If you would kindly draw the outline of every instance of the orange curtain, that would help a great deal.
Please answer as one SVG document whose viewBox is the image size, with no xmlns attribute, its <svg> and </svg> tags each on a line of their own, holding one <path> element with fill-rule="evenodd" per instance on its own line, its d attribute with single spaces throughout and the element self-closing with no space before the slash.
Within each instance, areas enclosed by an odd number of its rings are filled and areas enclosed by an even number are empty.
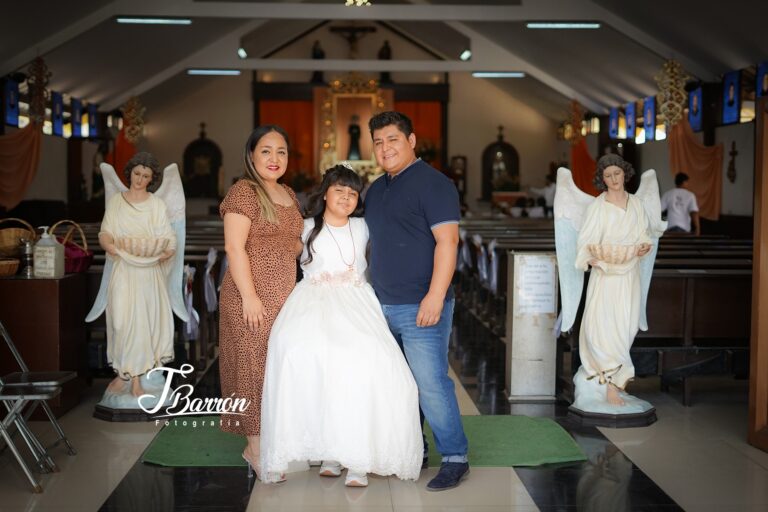
<svg viewBox="0 0 768 512">
<path fill-rule="evenodd" d="M 600 195 L 598 191 L 593 184 L 593 181 L 597 165 L 595 160 L 591 157 L 588 151 L 585 139 L 581 137 L 578 142 L 571 146 L 571 159 L 572 173 L 575 184 L 583 191 L 594 196 Z"/>
<path fill-rule="evenodd" d="M 24 128 L 10 134 L 0 137 L 0 204 L 8 210 L 14 208 L 24 197 L 36 174 L 39 165 L 42 137 L 42 131 L 36 123 L 31 123 Z"/>
<path fill-rule="evenodd" d="M 107 154 L 105 158 L 105 162 L 113 166 L 117 174 L 121 181 L 128 186 L 123 171 L 125 166 L 128 162 L 136 153 L 136 147 L 126 139 L 123 128 L 118 133 L 117 137 L 115 140 L 114 149 Z"/>
<path fill-rule="evenodd" d="M 394 101 L 394 110 L 401 112 L 409 117 L 413 123 L 413 127 L 417 142 L 417 150 L 424 143 L 431 144 L 435 150 L 435 156 L 433 160 L 428 162 L 438 169 L 442 169 L 443 162 L 441 162 L 441 150 L 444 144 L 442 137 L 442 110 L 440 102 L 414 101 Z"/>
<path fill-rule="evenodd" d="M 261 100 L 259 104 L 260 124 L 274 124 L 284 128 L 289 137 L 291 147 L 287 172 L 282 180 L 289 185 L 296 172 L 300 171 L 309 176 L 313 175 L 314 150 L 313 137 L 314 118 L 313 101 L 306 101 Z"/>
<path fill-rule="evenodd" d="M 683 172 L 689 176 L 688 187 L 696 196 L 701 217 L 712 220 L 718 220 L 721 206 L 722 188 L 722 175 L 723 145 L 705 146 L 697 141 L 686 117 L 673 126 L 669 135 L 670 169 L 673 175 Z"/>
</svg>

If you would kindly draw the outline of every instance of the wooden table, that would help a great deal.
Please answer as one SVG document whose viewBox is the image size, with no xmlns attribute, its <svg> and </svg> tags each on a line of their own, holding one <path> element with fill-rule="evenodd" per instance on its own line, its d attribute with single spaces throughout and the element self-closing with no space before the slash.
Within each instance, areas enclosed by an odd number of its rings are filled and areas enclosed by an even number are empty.
<svg viewBox="0 0 768 512">
<path fill-rule="evenodd" d="M 87 313 L 87 282 L 85 274 L 69 274 L 60 279 L 0 278 L 0 319 L 7 329 L 22 357 L 31 371 L 78 371 L 78 377 L 65 384 L 60 395 L 48 402 L 57 418 L 79 403 L 85 387 L 87 371 L 87 351 L 85 325 L 85 317 Z M 0 340 L 0 374 L 4 375 L 20 369 L 5 343 Z"/>
</svg>

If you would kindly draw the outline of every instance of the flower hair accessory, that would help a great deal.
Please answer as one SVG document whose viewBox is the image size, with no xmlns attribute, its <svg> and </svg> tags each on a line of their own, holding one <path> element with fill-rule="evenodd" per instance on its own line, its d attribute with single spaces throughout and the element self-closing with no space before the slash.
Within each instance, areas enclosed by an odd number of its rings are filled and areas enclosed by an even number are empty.
<svg viewBox="0 0 768 512">
<path fill-rule="evenodd" d="M 350 170 L 355 171 L 354 167 L 352 165 L 349 161 L 346 160 L 344 161 L 339 162 L 339 166 L 340 165 Z"/>
</svg>

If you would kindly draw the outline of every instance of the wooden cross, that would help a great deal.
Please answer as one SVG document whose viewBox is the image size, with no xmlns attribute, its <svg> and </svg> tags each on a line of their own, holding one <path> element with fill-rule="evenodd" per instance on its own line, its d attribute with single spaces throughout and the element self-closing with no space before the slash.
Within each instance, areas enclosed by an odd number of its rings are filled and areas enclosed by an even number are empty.
<svg viewBox="0 0 768 512">
<path fill-rule="evenodd" d="M 345 25 L 343 26 L 334 26 L 330 28 L 330 31 L 339 35 L 347 41 L 350 47 L 350 58 L 354 59 L 357 55 L 358 49 L 357 43 L 366 34 L 375 32 L 377 28 L 370 26 Z"/>
</svg>

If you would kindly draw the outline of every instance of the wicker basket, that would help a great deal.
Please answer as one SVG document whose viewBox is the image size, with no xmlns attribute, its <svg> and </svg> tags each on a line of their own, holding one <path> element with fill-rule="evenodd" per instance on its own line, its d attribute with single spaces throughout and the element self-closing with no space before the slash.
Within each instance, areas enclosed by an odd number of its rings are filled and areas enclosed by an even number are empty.
<svg viewBox="0 0 768 512">
<path fill-rule="evenodd" d="M 79 224 L 71 220 L 61 220 L 50 227 L 49 232 L 52 236 L 56 236 L 57 240 L 64 245 L 65 251 L 65 273 L 76 273 L 85 272 L 91 264 L 93 259 L 93 252 L 88 250 L 88 246 L 85 234 Z M 70 225 L 63 237 L 55 235 L 55 229 L 64 224 Z M 76 229 L 78 231 L 81 239 L 81 245 L 71 239 Z"/>
<path fill-rule="evenodd" d="M 0 261 L 0 277 L 6 277 L 15 275 L 18 269 L 20 261 L 19 259 L 2 258 Z"/>
<path fill-rule="evenodd" d="M 18 218 L 5 218 L 0 220 L 0 224 L 13 222 L 24 225 L 26 229 L 17 227 L 11 227 L 0 229 L 0 257 L 15 257 L 20 255 L 21 251 L 21 243 L 20 239 L 25 238 L 34 241 L 38 238 L 34 229 L 30 224 L 23 220 Z"/>
</svg>

